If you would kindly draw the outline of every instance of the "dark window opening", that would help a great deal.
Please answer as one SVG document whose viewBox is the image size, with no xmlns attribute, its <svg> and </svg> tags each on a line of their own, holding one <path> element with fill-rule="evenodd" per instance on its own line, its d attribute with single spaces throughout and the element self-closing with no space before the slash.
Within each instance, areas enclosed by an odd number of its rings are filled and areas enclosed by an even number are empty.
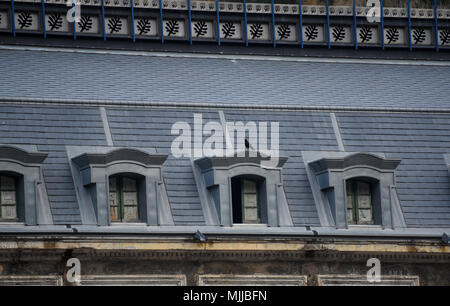
<svg viewBox="0 0 450 306">
<path fill-rule="evenodd" d="M 347 217 L 348 224 L 366 225 L 370 225 L 375 224 L 374 219 L 374 183 L 370 181 L 362 179 L 351 179 L 346 181 L 346 195 Z"/>
<path fill-rule="evenodd" d="M 18 201 L 19 197 L 18 196 L 18 180 L 16 177 L 7 175 L 0 175 L 0 221 L 19 221 Z"/>
<path fill-rule="evenodd" d="M 236 177 L 231 180 L 232 199 L 233 223 L 240 224 L 238 223 L 249 224 L 256 224 L 261 223 L 261 219 L 260 190 L 260 186 L 261 182 L 250 177 Z"/>
<path fill-rule="evenodd" d="M 111 222 L 140 222 L 139 196 L 138 189 L 138 182 L 136 178 L 124 175 L 117 175 L 109 177 L 109 193 L 110 215 Z"/>
</svg>

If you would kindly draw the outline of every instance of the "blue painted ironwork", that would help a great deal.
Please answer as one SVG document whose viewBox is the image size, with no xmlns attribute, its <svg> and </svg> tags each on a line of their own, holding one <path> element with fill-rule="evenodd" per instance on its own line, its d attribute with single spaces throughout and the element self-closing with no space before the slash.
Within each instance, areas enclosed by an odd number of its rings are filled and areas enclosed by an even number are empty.
<svg viewBox="0 0 450 306">
<path fill-rule="evenodd" d="M 382 48 L 383 52 L 385 50 L 384 35 L 384 13 L 383 4 L 383 0 L 380 0 L 380 7 L 381 25 L 381 40 Z"/>
<path fill-rule="evenodd" d="M 327 32 L 328 46 L 329 50 L 331 48 L 331 44 L 330 31 L 330 21 L 329 6 L 329 2 L 330 1 L 326 0 L 326 10 L 327 26 Z"/>
<path fill-rule="evenodd" d="M 411 15 L 411 9 L 410 0 L 407 0 L 408 22 L 408 26 L 409 44 L 409 50 L 412 51 L 413 51 L 412 44 L 412 32 Z"/>
<path fill-rule="evenodd" d="M 162 0 L 159 0 L 160 12 L 160 31 L 161 39 L 161 43 L 164 43 L 164 37 L 163 20 L 163 7 Z"/>
<path fill-rule="evenodd" d="M 11 0 L 11 17 L 12 23 L 11 21 L 13 35 L 14 37 L 16 36 L 15 21 L 14 10 L 15 12 L 14 5 L 14 0 Z"/>
<path fill-rule="evenodd" d="M 106 36 L 105 19 L 105 13 L 104 0 L 101 0 L 101 4 L 102 20 L 102 24 L 103 38 L 105 42 L 106 40 Z"/>
<path fill-rule="evenodd" d="M 45 13 L 45 0 L 41 0 L 42 6 L 42 14 L 43 30 L 43 34 L 45 40 L 47 36 L 46 30 L 46 26 Z"/>
<path fill-rule="evenodd" d="M 439 35 L 438 22 L 437 5 L 437 0 L 434 0 L 434 8 L 435 26 L 435 34 L 436 48 L 436 52 L 439 52 Z"/>
<path fill-rule="evenodd" d="M 192 27 L 191 10 L 191 1 L 189 0 L 187 2 L 188 10 L 188 14 L 189 36 L 189 41 L 192 46 Z"/>
<path fill-rule="evenodd" d="M 134 12 L 134 5 L 133 0 L 130 0 L 131 16 L 131 22 L 132 38 L 133 42 L 135 42 L 135 29 Z"/>
<path fill-rule="evenodd" d="M 244 0 L 243 5 L 244 5 L 243 9 L 244 15 L 244 35 L 245 45 L 248 46 L 248 35 L 247 15 L 247 4 L 246 0 Z"/>
<path fill-rule="evenodd" d="M 271 5 L 272 21 L 272 26 L 273 46 L 275 49 L 276 45 L 276 41 L 275 24 L 275 17 L 274 0 L 271 0 Z"/>
<path fill-rule="evenodd" d="M 73 8 L 72 16 L 74 21 L 73 22 L 73 39 L 76 40 L 76 23 L 75 16 L 76 18 L 75 13 L 76 15 L 75 6 L 75 1 L 72 1 L 72 10 Z"/>
<path fill-rule="evenodd" d="M 217 41 L 219 46 L 221 45 L 220 34 L 220 23 L 219 4 L 219 0 L 216 0 L 216 13 L 217 29 Z"/>
<path fill-rule="evenodd" d="M 305 47 L 304 46 L 303 37 L 303 26 L 302 9 L 302 0 L 299 0 L 299 30 L 300 40 L 301 48 Z"/>
<path fill-rule="evenodd" d="M 353 0 L 353 9 L 354 33 L 354 38 L 355 50 L 358 50 L 358 41 L 357 24 L 357 19 L 356 4 L 356 0 Z"/>
</svg>

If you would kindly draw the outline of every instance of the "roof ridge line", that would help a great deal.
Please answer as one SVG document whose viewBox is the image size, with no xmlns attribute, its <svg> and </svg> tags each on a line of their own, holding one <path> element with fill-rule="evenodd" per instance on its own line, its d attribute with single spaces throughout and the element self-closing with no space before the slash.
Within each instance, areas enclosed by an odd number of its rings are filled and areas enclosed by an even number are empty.
<svg viewBox="0 0 450 306">
<path fill-rule="evenodd" d="M 74 48 L 73 49 L 57 47 L 47 47 L 4 45 L 0 45 L 0 50 L 29 51 L 56 52 L 92 54 L 135 56 L 161 57 L 184 58 L 214 59 L 231 60 L 275 61 L 284 62 L 330 63 L 345 64 L 363 64 L 388 65 L 430 66 L 445 67 L 450 67 L 450 61 L 424 60 L 376 59 L 350 58 L 325 58 L 302 56 L 293 56 L 289 57 L 283 56 L 257 55 L 243 55 L 221 54 L 216 54 L 177 52 L 133 51 L 102 49 L 96 49 Z"/>
<path fill-rule="evenodd" d="M 407 108 L 385 107 L 359 107 L 337 106 L 304 106 L 282 105 L 273 105 L 269 106 L 259 105 L 253 105 L 210 103 L 178 102 L 135 101 L 101 100 L 71 99 L 56 99 L 21 97 L 0 97 L 0 104 L 14 103 L 25 104 L 31 104 L 72 105 L 97 107 L 102 106 L 128 107 L 132 106 L 145 107 L 167 107 L 171 108 L 175 107 L 213 109 L 225 109 L 258 110 L 289 111 L 317 111 L 348 112 L 358 112 L 362 111 L 369 112 L 380 112 L 391 113 L 395 112 L 406 113 L 450 113 L 450 108 Z"/>
</svg>

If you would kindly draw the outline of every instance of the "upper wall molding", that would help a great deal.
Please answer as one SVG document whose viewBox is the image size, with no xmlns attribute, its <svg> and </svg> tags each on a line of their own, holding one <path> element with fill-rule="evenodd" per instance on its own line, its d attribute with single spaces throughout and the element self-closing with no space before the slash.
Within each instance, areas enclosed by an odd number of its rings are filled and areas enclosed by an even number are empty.
<svg viewBox="0 0 450 306">
<path fill-rule="evenodd" d="M 42 5 L 41 0 L 11 1 L 0 0 L 0 32 L 9 33 L 14 37 L 20 34 L 52 35 L 62 37 L 71 37 L 75 40 L 81 36 L 97 37 L 106 40 L 113 38 L 129 38 L 133 43 L 137 40 L 162 41 L 168 40 L 179 41 L 200 41 L 220 44 L 225 43 L 242 43 L 245 47 L 250 43 L 271 45 L 275 48 L 278 44 L 301 47 L 308 46 L 342 47 L 367 48 L 378 48 L 384 51 L 387 47 L 408 49 L 431 50 L 450 49 L 450 9 L 383 8 L 380 22 L 372 22 L 365 17 L 369 15 L 369 7 L 337 6 L 305 6 L 275 3 L 247 3 L 244 8 L 244 3 L 204 1 L 192 1 L 189 8 L 186 0 L 165 0 L 161 2 L 157 0 L 82 0 L 81 18 L 75 22 L 70 22 L 65 18 L 67 7 L 64 0 L 51 0 Z"/>
<path fill-rule="evenodd" d="M 272 14 L 272 8 L 270 3 L 246 3 L 247 13 Z M 244 3 L 231 2 L 219 2 L 219 12 L 236 13 L 244 13 Z M 191 10 L 195 11 L 216 12 L 216 2 L 212 1 L 191 1 Z M 299 11 L 299 5 L 295 4 L 280 4 L 274 3 L 274 10 L 275 14 L 289 14 L 298 15 Z M 321 16 L 326 15 L 326 5 L 302 5 L 302 15 Z M 188 4 L 187 0 L 163 0 L 162 5 L 164 10 L 188 10 Z M 408 18 L 407 8 L 391 7 L 384 7 L 383 12 L 385 17 Z M 353 6 L 329 6 L 329 14 L 332 16 L 353 16 Z M 160 4 L 158 0 L 134 0 L 133 5 L 135 8 L 160 9 Z M 416 8 L 411 8 L 411 16 L 415 18 L 434 18 L 434 9 Z M 130 8 L 130 0 L 104 0 L 105 7 L 115 7 Z M 438 9 L 438 18 L 446 19 L 450 19 L 450 9 Z M 101 0 L 81 0 L 83 6 L 101 6 Z M 356 7 L 356 16 L 366 16 L 369 11 L 370 7 Z M 61 4 L 65 5 L 65 1 L 61 0 L 45 0 L 45 4 Z M 41 3 L 41 0 L 15 0 L 15 2 L 32 3 Z M 0 0 L 6 2 L 11 0 Z"/>
</svg>

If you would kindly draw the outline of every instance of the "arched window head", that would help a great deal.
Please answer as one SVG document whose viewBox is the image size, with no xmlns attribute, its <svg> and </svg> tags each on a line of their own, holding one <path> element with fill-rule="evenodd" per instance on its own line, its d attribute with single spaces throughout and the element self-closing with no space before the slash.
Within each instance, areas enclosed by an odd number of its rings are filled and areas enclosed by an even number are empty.
<svg viewBox="0 0 450 306">
<path fill-rule="evenodd" d="M 18 195 L 18 177 L 10 174 L 0 173 L 0 221 L 18 221 L 20 213 L 18 207 L 19 196 Z"/>
<path fill-rule="evenodd" d="M 139 178 L 131 174 L 117 174 L 109 177 L 109 204 L 110 218 L 111 222 L 140 222 L 141 210 L 141 206 L 139 203 L 139 188 L 140 182 Z"/>
<path fill-rule="evenodd" d="M 346 197 L 347 217 L 347 221 L 349 225 L 371 225 L 376 224 L 374 220 L 374 189 L 376 188 L 376 184 L 373 180 L 362 178 L 354 178 L 346 181 Z"/>
<path fill-rule="evenodd" d="M 233 177 L 231 181 L 232 193 L 232 201 L 233 223 L 236 224 L 256 224 L 261 223 L 261 202 L 260 189 L 263 182 L 260 178 L 248 176 Z"/>
</svg>

